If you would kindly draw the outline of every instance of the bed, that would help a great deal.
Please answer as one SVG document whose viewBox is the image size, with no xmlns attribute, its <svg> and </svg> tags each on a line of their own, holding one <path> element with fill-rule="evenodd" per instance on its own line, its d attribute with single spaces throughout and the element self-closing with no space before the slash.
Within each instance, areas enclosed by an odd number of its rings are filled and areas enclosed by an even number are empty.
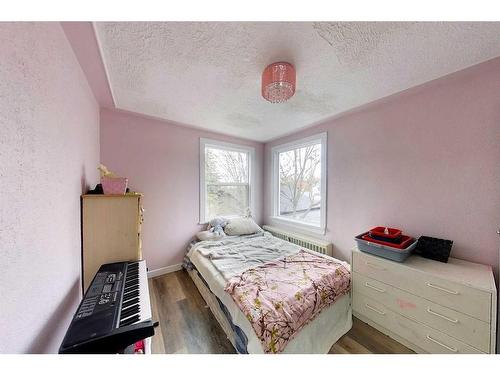
<svg viewBox="0 0 500 375">
<path fill-rule="evenodd" d="M 202 241 L 191 244 L 186 257 L 185 267 L 222 328 L 238 353 L 260 354 L 269 352 L 294 353 L 328 353 L 332 345 L 352 327 L 352 320 L 350 281 L 350 268 L 348 264 L 326 255 L 320 254 L 275 237 L 266 231 L 252 235 L 227 237 L 220 241 Z M 320 310 L 295 332 L 288 339 L 280 348 L 271 350 L 265 344 L 262 336 L 258 336 L 255 322 L 251 322 L 248 309 L 245 313 L 240 302 L 243 297 L 236 298 L 231 289 L 231 285 L 241 286 L 241 275 L 249 275 L 255 277 L 255 270 L 261 270 L 273 264 L 283 271 L 282 264 L 274 264 L 289 259 L 293 259 L 300 255 L 301 259 L 316 257 L 314 259 L 322 258 L 326 264 L 335 264 L 343 270 L 348 270 L 349 285 L 331 301 Z M 243 294 L 248 293 L 247 289 Z"/>
</svg>

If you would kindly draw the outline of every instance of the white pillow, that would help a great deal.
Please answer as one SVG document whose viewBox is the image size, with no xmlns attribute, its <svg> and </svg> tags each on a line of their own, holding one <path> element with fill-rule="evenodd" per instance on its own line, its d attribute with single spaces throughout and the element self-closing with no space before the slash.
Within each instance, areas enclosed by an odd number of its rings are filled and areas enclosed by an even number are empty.
<svg viewBox="0 0 500 375">
<path fill-rule="evenodd" d="M 222 238 L 224 236 L 220 236 L 213 232 L 209 231 L 201 231 L 196 234 L 196 236 L 200 241 L 213 240 L 218 240 Z"/>
<path fill-rule="evenodd" d="M 228 235 L 232 236 L 239 235 L 245 235 L 257 233 L 263 231 L 255 222 L 252 218 L 241 217 L 239 218 L 229 219 L 228 222 L 224 228 L 224 232 Z"/>
</svg>

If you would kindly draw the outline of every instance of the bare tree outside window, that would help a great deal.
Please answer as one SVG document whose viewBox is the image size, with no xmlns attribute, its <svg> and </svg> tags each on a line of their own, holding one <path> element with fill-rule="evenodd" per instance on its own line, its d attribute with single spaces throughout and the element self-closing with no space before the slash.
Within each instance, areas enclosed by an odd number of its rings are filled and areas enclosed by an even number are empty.
<svg viewBox="0 0 500 375">
<path fill-rule="evenodd" d="M 216 216 L 221 216 L 244 215 L 249 205 L 249 153 L 245 152 L 235 151 L 212 147 L 206 147 L 205 152 L 205 165 L 206 203 L 207 217 L 210 219 Z"/>
<path fill-rule="evenodd" d="M 318 225 L 320 224 L 321 192 L 321 144 L 315 144 L 279 153 L 279 215 L 285 217 Z"/>
<path fill-rule="evenodd" d="M 207 183 L 235 182 L 236 183 L 248 183 L 248 153 L 207 147 L 205 159 L 206 167 L 206 179 Z"/>
</svg>

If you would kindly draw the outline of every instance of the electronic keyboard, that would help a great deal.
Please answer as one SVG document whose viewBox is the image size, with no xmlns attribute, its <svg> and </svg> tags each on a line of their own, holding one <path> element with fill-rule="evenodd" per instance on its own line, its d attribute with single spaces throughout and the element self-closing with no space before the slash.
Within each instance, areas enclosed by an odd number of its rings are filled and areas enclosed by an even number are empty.
<svg viewBox="0 0 500 375">
<path fill-rule="evenodd" d="M 149 293 L 147 279 L 147 272 L 145 260 L 133 262 L 121 262 L 105 264 L 100 267 L 77 310 L 59 349 L 59 354 L 78 353 L 121 353 L 129 346 L 141 340 L 154 335 L 154 328 L 159 324 L 153 322 L 149 298 Z"/>
</svg>

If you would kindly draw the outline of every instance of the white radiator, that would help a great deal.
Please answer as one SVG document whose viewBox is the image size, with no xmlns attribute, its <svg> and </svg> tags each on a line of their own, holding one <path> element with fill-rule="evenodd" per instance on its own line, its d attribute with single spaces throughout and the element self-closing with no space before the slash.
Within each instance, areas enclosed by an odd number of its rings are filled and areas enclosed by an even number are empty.
<svg viewBox="0 0 500 375">
<path fill-rule="evenodd" d="M 333 247 L 332 243 L 314 238 L 296 234 L 282 229 L 277 228 L 272 226 L 264 225 L 263 229 L 269 232 L 274 236 L 284 240 L 314 251 L 323 254 L 331 256 L 333 255 Z"/>
</svg>

